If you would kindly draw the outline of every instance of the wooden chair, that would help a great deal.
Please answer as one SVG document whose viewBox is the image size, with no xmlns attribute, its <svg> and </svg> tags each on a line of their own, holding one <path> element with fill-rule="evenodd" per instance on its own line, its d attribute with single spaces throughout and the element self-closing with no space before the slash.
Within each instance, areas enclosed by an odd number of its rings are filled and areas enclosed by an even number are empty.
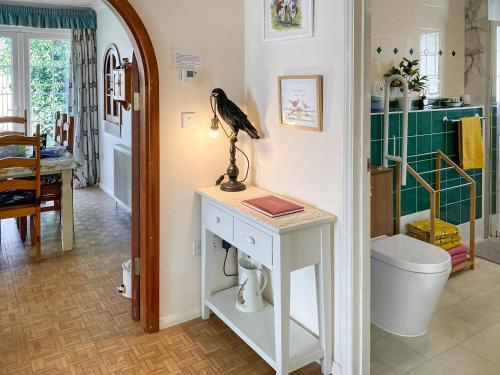
<svg viewBox="0 0 500 375">
<path fill-rule="evenodd" d="M 13 168 L 20 167 L 33 169 L 35 173 L 35 179 L 16 179 L 16 178 L 0 181 L 0 195 L 4 200 L 0 206 L 0 219 L 30 217 L 31 228 L 30 226 L 32 244 L 35 246 L 35 260 L 40 262 L 41 256 L 41 245 L 40 236 L 41 228 L 40 213 L 41 213 L 39 200 L 41 192 L 40 154 L 41 150 L 40 137 L 40 127 L 37 126 L 36 136 L 30 137 L 23 135 L 6 135 L 0 136 L 0 147 L 16 145 L 23 146 L 32 146 L 35 150 L 35 158 L 23 157 L 5 157 L 0 159 L 0 168 Z"/>
<path fill-rule="evenodd" d="M 61 146 L 65 146 L 70 153 L 73 153 L 74 139 L 74 117 L 57 112 L 56 116 L 55 133 L 55 139 Z M 44 203 L 53 202 L 53 204 L 49 206 L 44 206 L 41 208 L 41 212 L 61 211 L 62 189 L 62 183 L 60 182 L 42 183 L 40 201 Z"/>
<path fill-rule="evenodd" d="M 6 116 L 0 117 L 0 135 L 28 135 L 28 123 L 27 112 L 28 111 L 24 110 L 24 117 Z"/>
</svg>

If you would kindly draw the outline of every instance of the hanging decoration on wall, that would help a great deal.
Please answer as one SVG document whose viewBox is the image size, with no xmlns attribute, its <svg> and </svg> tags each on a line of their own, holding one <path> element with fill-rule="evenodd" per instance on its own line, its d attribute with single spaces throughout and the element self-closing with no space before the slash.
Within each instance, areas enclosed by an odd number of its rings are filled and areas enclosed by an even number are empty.
<svg viewBox="0 0 500 375">
<path fill-rule="evenodd" d="M 316 131 L 322 131 L 323 119 L 323 76 L 284 76 L 278 78 L 280 113 L 280 122 L 281 126 L 285 127 Z"/>
<path fill-rule="evenodd" d="M 264 41 L 274 41 L 313 37 L 313 24 L 314 0 L 263 0 L 264 4 Z"/>
</svg>

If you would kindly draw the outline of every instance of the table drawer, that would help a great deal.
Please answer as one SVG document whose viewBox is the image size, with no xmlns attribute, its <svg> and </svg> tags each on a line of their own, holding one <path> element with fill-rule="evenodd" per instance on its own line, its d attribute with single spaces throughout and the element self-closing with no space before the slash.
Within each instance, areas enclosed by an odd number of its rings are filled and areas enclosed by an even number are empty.
<svg viewBox="0 0 500 375">
<path fill-rule="evenodd" d="M 256 228 L 237 219 L 234 219 L 234 242 L 235 246 L 253 258 L 258 262 L 269 267 L 273 264 L 272 249 L 272 236 L 269 235 Z"/>
<path fill-rule="evenodd" d="M 212 232 L 227 241 L 233 241 L 233 216 L 232 216 L 220 209 L 206 202 L 204 206 L 205 209 L 206 227 Z"/>
</svg>

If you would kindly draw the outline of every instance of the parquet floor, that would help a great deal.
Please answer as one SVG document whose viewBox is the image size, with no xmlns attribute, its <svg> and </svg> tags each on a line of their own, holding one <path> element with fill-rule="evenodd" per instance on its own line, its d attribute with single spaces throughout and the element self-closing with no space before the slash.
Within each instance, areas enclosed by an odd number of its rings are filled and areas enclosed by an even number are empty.
<svg viewBox="0 0 500 375">
<path fill-rule="evenodd" d="M 43 263 L 33 264 L 29 257 L 32 247 L 21 243 L 13 220 L 3 220 L 0 251 L 0 374 L 86 374 L 226 374 L 230 375 L 271 374 L 275 372 L 217 318 L 204 322 L 199 319 L 150 335 L 144 334 L 136 322 L 131 321 L 129 301 L 118 295 L 115 289 L 121 282 L 121 264 L 130 254 L 130 216 L 121 209 L 116 210 L 113 200 L 97 188 L 75 191 L 75 251 L 63 255 L 60 250 L 59 219 L 56 213 L 43 214 Z M 313 365 L 298 371 L 294 375 L 312 375 L 321 373 L 318 366 Z"/>
</svg>

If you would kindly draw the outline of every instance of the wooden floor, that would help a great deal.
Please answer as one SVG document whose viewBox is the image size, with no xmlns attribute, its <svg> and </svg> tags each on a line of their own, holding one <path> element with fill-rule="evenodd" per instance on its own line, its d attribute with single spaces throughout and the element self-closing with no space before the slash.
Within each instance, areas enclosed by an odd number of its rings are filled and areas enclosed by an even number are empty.
<svg viewBox="0 0 500 375">
<path fill-rule="evenodd" d="M 98 189 L 76 190 L 75 199 L 75 250 L 68 254 L 61 254 L 58 213 L 43 214 L 43 262 L 39 264 L 32 263 L 29 256 L 34 250 L 30 246 L 21 244 L 13 220 L 2 220 L 0 255 L 0 374 L 220 374 L 244 375 L 249 374 L 274 374 L 273 370 L 219 320 L 215 318 L 205 322 L 198 319 L 153 335 L 145 335 L 136 322 L 131 321 L 129 301 L 118 295 L 115 288 L 121 283 L 121 263 L 130 255 L 130 216 L 121 209 L 116 210 L 113 201 Z M 293 374 L 320 374 L 319 366 L 312 365 Z"/>
</svg>

